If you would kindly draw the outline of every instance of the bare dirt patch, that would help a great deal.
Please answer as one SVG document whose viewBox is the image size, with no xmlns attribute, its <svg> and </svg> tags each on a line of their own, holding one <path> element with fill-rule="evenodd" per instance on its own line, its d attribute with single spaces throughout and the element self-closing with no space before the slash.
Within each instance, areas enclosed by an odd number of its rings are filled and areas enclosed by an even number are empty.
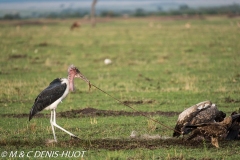
<svg viewBox="0 0 240 160">
<path fill-rule="evenodd" d="M 78 110 L 73 110 L 59 113 L 60 116 L 63 117 L 68 117 L 89 116 L 141 116 L 142 114 L 154 116 L 152 115 L 156 115 L 173 116 L 180 114 L 177 112 L 165 112 L 161 111 L 151 112 L 136 112 L 120 111 L 104 110 L 100 110 L 93 108 L 84 108 L 86 109 Z"/>
<path fill-rule="evenodd" d="M 186 146 L 195 148 L 198 147 L 203 144 L 202 141 L 191 141 L 186 143 L 186 142 L 179 138 L 179 139 L 175 138 L 165 139 L 153 139 L 155 140 L 149 139 L 118 139 L 87 139 L 89 140 L 83 139 L 71 138 L 70 140 L 60 141 L 57 143 L 49 144 L 48 142 L 47 144 L 45 140 L 31 141 L 27 140 L 29 139 L 23 139 L 20 138 L 16 139 L 12 139 L 7 142 L 7 145 L 19 146 L 19 145 L 23 146 L 27 146 L 31 147 L 32 146 L 46 144 L 47 146 L 50 145 L 56 145 L 62 147 L 70 146 L 75 147 L 79 147 L 83 148 L 87 150 L 92 149 L 98 149 L 117 150 L 142 148 L 155 149 L 163 147 L 167 148 L 171 148 L 171 146 L 183 145 Z M 2 146 L 6 145 L 6 141 L 0 141 L 0 146 Z"/>
<path fill-rule="evenodd" d="M 105 110 L 101 110 L 89 107 L 87 108 L 86 108 L 78 110 L 73 110 L 62 112 L 58 112 L 57 115 L 59 117 L 73 118 L 82 117 L 89 117 L 104 116 L 102 117 L 109 116 L 140 116 L 144 114 L 145 115 L 153 116 L 154 115 L 168 116 L 168 117 L 177 115 L 180 113 L 178 112 L 165 112 L 161 111 L 151 112 L 140 112 L 142 111 L 136 112 L 121 111 Z M 3 117 L 9 117 L 20 118 L 24 118 L 29 116 L 29 114 L 22 113 L 24 114 L 2 114 Z M 36 117 L 49 117 L 49 114 L 44 114 L 40 113 L 35 116 Z"/>
<path fill-rule="evenodd" d="M 128 150 L 140 148 L 145 148 L 153 150 L 153 149 L 166 148 L 171 148 L 174 146 L 183 146 L 187 148 L 200 148 L 198 147 L 214 148 L 208 140 L 207 139 L 204 143 L 202 140 L 197 140 L 185 141 L 181 138 L 156 139 L 132 139 L 128 138 L 122 139 L 118 138 L 114 139 L 107 138 L 97 139 L 79 139 L 73 138 L 69 140 L 60 141 L 57 143 L 51 143 L 53 144 L 46 143 L 46 139 L 35 140 L 37 141 L 31 141 L 26 138 L 22 138 L 16 137 L 7 141 L 0 141 L 0 146 L 10 145 L 18 147 L 19 146 L 26 146 L 31 147 L 40 146 L 44 144 L 47 146 L 72 147 L 82 148 L 86 150 L 96 150 L 100 149 L 113 150 Z M 221 148 L 227 147 L 232 146 L 230 147 L 236 148 L 236 152 L 238 149 L 239 141 L 229 141 L 223 140 L 219 142 Z"/>
<path fill-rule="evenodd" d="M 49 44 L 46 42 L 42 42 L 37 45 L 40 47 L 47 47 Z"/>
<path fill-rule="evenodd" d="M 189 147 L 199 147 L 202 143 L 203 145 L 202 141 L 191 141 L 186 143 L 186 142 L 179 138 L 180 139 L 174 138 L 170 138 L 168 139 L 139 139 L 97 139 L 91 140 L 73 139 L 69 140 L 71 141 L 67 141 L 64 143 L 68 143 L 72 146 L 76 146 L 76 147 L 80 145 L 84 148 L 87 149 L 103 149 L 112 150 L 133 149 L 140 148 L 155 149 L 163 147 L 166 148 L 171 148 L 171 146 L 183 145 Z"/>
<path fill-rule="evenodd" d="M 81 147 L 87 149 L 87 150 L 92 149 L 97 149 L 118 150 L 126 150 L 140 148 L 154 149 L 165 148 L 171 148 L 174 146 L 183 146 L 189 148 L 197 148 L 201 147 L 212 148 L 216 148 L 211 144 L 210 140 L 206 139 L 205 141 L 201 140 L 197 140 L 185 141 L 184 139 L 180 138 L 171 138 L 163 139 L 165 138 L 155 139 L 132 139 L 128 138 L 124 139 L 106 139 L 99 139 L 87 140 L 81 139 L 73 138 L 67 141 L 63 141 L 60 143 L 61 147 L 68 145 L 76 147 Z M 236 148 L 239 144 L 238 140 L 234 141 L 220 140 L 219 143 L 220 147 L 222 148 L 230 146 L 235 146 Z M 235 149 L 238 150 L 237 148 Z"/>
<path fill-rule="evenodd" d="M 25 54 L 12 54 L 14 55 L 10 55 L 9 57 L 10 61 L 11 59 L 15 59 L 26 58 L 28 56 Z"/>
<path fill-rule="evenodd" d="M 138 101 L 123 101 L 124 104 L 149 104 L 154 103 L 154 100 L 150 100 L 142 101 L 144 100 L 140 100 Z"/>
</svg>

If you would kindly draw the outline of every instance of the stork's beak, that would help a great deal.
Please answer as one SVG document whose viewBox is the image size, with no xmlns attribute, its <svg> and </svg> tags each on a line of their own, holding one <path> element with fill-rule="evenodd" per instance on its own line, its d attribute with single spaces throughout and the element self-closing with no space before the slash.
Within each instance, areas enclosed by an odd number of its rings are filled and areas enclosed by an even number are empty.
<svg viewBox="0 0 240 160">
<path fill-rule="evenodd" d="M 84 76 L 84 75 L 79 72 L 79 74 L 78 72 L 75 76 L 75 78 L 79 78 L 83 80 L 88 83 L 89 87 L 89 91 L 91 87 L 90 81 Z"/>
</svg>

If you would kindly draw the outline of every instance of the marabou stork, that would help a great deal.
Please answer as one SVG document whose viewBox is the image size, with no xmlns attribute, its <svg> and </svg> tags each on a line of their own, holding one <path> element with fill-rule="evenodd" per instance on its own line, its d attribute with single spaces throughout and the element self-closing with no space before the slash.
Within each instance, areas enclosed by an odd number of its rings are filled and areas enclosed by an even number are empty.
<svg viewBox="0 0 240 160">
<path fill-rule="evenodd" d="M 89 84 L 89 88 L 90 86 L 90 82 L 74 65 L 70 65 L 68 69 L 68 78 L 57 78 L 52 81 L 47 88 L 42 91 L 36 98 L 29 115 L 29 121 L 31 120 L 33 116 L 44 109 L 49 110 L 51 110 L 50 124 L 51 124 L 53 134 L 54 138 L 54 141 L 57 142 L 57 139 L 56 139 L 54 127 L 56 127 L 73 137 L 78 137 L 73 134 L 56 124 L 56 109 L 59 103 L 68 95 L 69 91 L 74 91 L 74 78 L 79 78 L 85 81 Z"/>
</svg>

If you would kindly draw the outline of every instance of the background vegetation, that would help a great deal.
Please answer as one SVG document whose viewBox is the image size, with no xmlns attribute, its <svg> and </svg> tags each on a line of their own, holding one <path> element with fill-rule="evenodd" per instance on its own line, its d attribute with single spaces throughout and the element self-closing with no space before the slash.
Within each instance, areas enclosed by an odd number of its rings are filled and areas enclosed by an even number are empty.
<svg viewBox="0 0 240 160">
<path fill-rule="evenodd" d="M 49 111 L 43 111 L 44 116 L 39 116 L 28 122 L 28 114 L 36 97 L 55 77 L 67 77 L 67 69 L 70 64 L 77 66 L 84 75 L 94 84 L 122 101 L 126 101 L 137 110 L 149 112 L 161 111 L 177 113 L 170 116 L 163 116 L 153 115 L 152 117 L 173 128 L 176 122 L 178 114 L 186 108 L 205 100 L 210 100 L 228 115 L 233 111 L 239 110 L 240 74 L 240 43 L 240 19 L 223 16 L 205 16 L 201 18 L 154 17 L 122 19 L 98 19 L 98 25 L 93 29 L 86 20 L 81 20 L 81 27 L 71 31 L 70 26 L 75 19 L 55 20 L 48 19 L 17 21 L 0 21 L 0 29 L 0 118 L 0 144 L 1 152 L 15 150 L 21 151 L 40 150 L 69 151 L 83 150 L 87 151 L 84 159 L 195 159 L 239 159 L 240 152 L 239 141 L 231 142 L 220 141 L 220 149 L 213 148 L 209 142 L 190 142 L 185 144 L 179 139 L 131 141 L 129 137 L 131 132 L 135 129 L 139 134 L 158 135 L 171 138 L 173 132 L 140 116 L 103 116 L 68 115 L 66 118 L 58 114 L 57 123 L 80 137 L 81 141 L 72 141 L 69 136 L 59 130 L 55 130 L 59 142 L 55 144 L 46 144 L 45 141 L 52 138 L 52 133 L 49 121 L 50 116 Z M 75 82 L 77 90 L 69 95 L 57 109 L 57 113 L 90 107 L 95 109 L 132 112 L 132 110 L 118 103 L 94 88 L 89 92 L 87 84 L 76 78 Z M 105 65 L 103 62 L 105 58 L 109 58 L 113 61 L 111 65 Z"/>
<path fill-rule="evenodd" d="M 233 5 L 229 5 L 214 7 L 206 7 L 192 8 L 187 5 L 180 5 L 178 9 L 174 9 L 164 10 L 164 9 L 160 7 L 155 11 L 150 11 L 143 8 L 138 8 L 134 10 L 122 10 L 114 11 L 114 9 L 104 9 L 97 11 L 97 16 L 100 17 L 121 17 L 123 16 L 134 17 L 157 16 L 164 16 L 168 15 L 170 16 L 175 15 L 192 16 L 196 15 L 200 16 L 207 15 L 227 15 L 230 17 L 239 16 L 240 14 L 240 5 L 238 4 L 231 4 Z M 32 12 L 29 16 L 21 16 L 21 13 L 18 12 L 10 13 L 3 15 L 0 19 L 7 19 L 11 20 L 16 19 L 40 18 L 74 18 L 83 17 L 88 18 L 90 14 L 90 8 L 88 9 L 72 8 L 69 8 L 65 9 L 60 12 L 40 13 L 33 11 Z"/>
</svg>

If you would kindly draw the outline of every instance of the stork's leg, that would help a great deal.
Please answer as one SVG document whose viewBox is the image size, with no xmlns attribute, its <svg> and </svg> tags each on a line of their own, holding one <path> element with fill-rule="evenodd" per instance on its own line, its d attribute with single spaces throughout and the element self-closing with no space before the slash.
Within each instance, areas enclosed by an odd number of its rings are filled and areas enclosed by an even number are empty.
<svg viewBox="0 0 240 160">
<path fill-rule="evenodd" d="M 56 136 L 55 136 L 54 123 L 53 125 L 54 121 L 54 118 L 53 113 L 54 113 L 52 109 L 51 112 L 50 122 L 52 129 L 55 142 L 57 142 Z"/>
<path fill-rule="evenodd" d="M 76 136 L 63 128 L 56 124 L 56 112 L 54 108 L 53 111 L 53 126 L 54 126 L 65 132 L 71 136 L 74 137 L 78 137 Z"/>
</svg>

